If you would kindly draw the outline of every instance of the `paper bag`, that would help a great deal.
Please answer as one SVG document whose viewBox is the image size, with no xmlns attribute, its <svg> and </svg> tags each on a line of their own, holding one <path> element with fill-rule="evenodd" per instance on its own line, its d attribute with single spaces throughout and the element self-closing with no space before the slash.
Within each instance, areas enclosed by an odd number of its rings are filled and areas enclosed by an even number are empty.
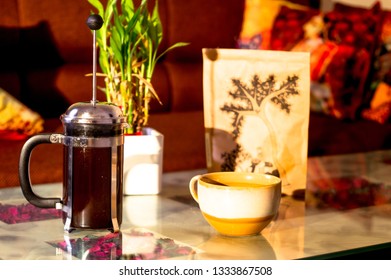
<svg viewBox="0 0 391 280">
<path fill-rule="evenodd" d="M 236 171 L 266 173 L 277 175 L 282 179 L 282 192 L 290 196 L 296 189 L 305 189 L 306 184 L 310 86 L 310 61 L 309 53 L 277 51 L 232 49 L 203 49 L 204 120 L 206 145 L 207 167 L 209 172 L 222 171 Z"/>
</svg>

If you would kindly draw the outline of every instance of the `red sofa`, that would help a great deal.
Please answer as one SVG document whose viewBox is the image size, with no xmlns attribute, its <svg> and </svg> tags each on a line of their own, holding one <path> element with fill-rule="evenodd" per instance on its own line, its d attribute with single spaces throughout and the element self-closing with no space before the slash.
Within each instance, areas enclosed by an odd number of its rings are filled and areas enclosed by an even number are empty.
<svg viewBox="0 0 391 280">
<path fill-rule="evenodd" d="M 9 92 L 45 119 L 45 132 L 62 132 L 60 117 L 72 103 L 91 100 L 92 84 L 91 78 L 84 75 L 92 72 L 92 36 L 85 22 L 93 7 L 85 0 L 43 0 L 39 1 L 25 0 L 9 0 L 0 2 L 0 87 Z M 152 104 L 152 114 L 149 125 L 164 134 L 165 138 L 163 168 L 165 172 L 206 167 L 205 155 L 203 116 L 202 62 L 201 48 L 236 48 L 242 25 L 245 0 L 159 0 L 159 6 L 164 35 L 163 48 L 180 41 L 190 43 L 190 45 L 170 52 L 159 63 L 152 81 L 164 105 Z M 309 140 L 309 156 L 316 155 L 354 152 L 390 148 L 391 126 L 367 121 L 348 122 L 335 119 L 319 114 L 311 114 Z M 33 152 L 31 163 L 31 176 L 33 184 L 62 181 L 62 147 L 58 145 L 42 145 Z M 0 187 L 15 186 L 19 185 L 18 174 L 18 163 L 20 151 L 25 140 L 0 139 Z M 99 93 L 98 100 L 104 100 L 103 94 Z M 97 80 L 102 86 L 103 80 Z"/>
</svg>

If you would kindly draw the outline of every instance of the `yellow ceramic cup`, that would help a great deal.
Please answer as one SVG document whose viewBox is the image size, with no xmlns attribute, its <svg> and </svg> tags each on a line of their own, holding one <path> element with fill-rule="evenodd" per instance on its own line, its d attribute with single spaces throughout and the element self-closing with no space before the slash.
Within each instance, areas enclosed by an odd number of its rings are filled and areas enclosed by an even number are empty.
<svg viewBox="0 0 391 280">
<path fill-rule="evenodd" d="M 278 211 L 281 195 L 281 179 L 272 175 L 255 173 L 229 172 L 216 172 L 196 176 L 191 179 L 189 185 L 190 192 L 192 196 L 197 202 L 203 215 L 208 223 L 222 235 L 231 236 L 246 236 L 258 234 L 270 223 Z"/>
</svg>

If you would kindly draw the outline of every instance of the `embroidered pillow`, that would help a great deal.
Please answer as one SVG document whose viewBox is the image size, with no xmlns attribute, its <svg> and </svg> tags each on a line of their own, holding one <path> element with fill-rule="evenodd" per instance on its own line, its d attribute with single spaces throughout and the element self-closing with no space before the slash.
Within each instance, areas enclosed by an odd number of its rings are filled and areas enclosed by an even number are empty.
<svg viewBox="0 0 391 280">
<path fill-rule="evenodd" d="M 276 0 L 246 0 L 241 33 L 238 42 L 238 47 L 244 49 L 270 49 L 270 43 L 273 26 L 275 19 L 280 12 L 282 6 L 292 9 L 307 11 L 308 7 L 286 1 Z"/>
</svg>

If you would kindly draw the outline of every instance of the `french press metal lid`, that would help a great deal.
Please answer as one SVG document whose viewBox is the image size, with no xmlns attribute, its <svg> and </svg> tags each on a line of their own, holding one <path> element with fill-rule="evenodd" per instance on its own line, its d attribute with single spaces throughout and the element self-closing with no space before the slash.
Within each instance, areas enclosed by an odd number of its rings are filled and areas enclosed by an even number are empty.
<svg viewBox="0 0 391 280">
<path fill-rule="evenodd" d="M 127 126 L 126 119 L 123 115 L 119 107 L 109 103 L 103 102 L 94 102 L 96 103 L 90 102 L 81 102 L 71 105 L 65 113 L 60 118 L 64 127 L 64 134 L 68 136 L 93 137 L 107 137 L 119 135 L 123 134 L 123 128 Z"/>
</svg>

